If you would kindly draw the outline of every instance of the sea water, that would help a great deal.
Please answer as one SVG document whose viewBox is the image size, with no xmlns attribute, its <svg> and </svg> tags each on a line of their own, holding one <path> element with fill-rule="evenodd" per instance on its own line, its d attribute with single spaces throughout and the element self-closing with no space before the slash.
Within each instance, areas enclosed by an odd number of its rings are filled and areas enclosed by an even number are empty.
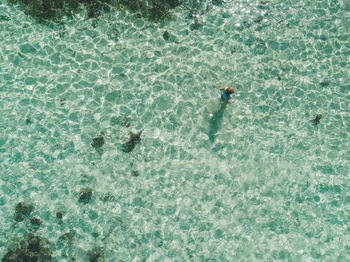
<svg viewBox="0 0 350 262">
<path fill-rule="evenodd" d="M 349 180 L 350 138 L 350 103 L 349 67 L 350 4 L 346 0 L 228 1 L 202 1 L 195 14 L 186 4 L 173 10 L 165 20 L 155 23 L 139 18 L 127 11 L 113 10 L 93 20 L 80 13 L 60 24 L 44 25 L 24 14 L 21 6 L 11 6 L 2 1 L 0 7 L 0 256 L 4 257 L 15 240 L 31 232 L 50 242 L 53 261 L 93 261 L 92 252 L 100 251 L 99 261 L 350 261 L 350 185 Z M 222 106 L 219 93 L 212 85 L 235 87 L 234 103 Z M 14 217 L 17 203 L 27 203 L 33 206 L 33 211 L 18 222 Z M 141 132 L 140 140 L 130 152 L 125 152 L 123 145 L 130 139 L 130 133 Z M 92 189 L 91 200 L 79 201 L 83 187 Z M 32 226 L 33 216 L 41 221 L 40 226 Z M 315 126 L 312 121 L 319 113 L 323 116 Z M 102 145 L 96 146 L 94 138 L 104 139 Z"/>
</svg>

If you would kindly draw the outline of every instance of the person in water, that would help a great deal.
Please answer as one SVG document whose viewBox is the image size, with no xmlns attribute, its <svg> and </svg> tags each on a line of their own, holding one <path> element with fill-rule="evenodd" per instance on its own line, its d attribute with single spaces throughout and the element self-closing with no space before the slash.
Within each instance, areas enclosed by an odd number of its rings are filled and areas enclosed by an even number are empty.
<svg viewBox="0 0 350 262">
<path fill-rule="evenodd" d="M 215 85 L 213 87 L 221 91 L 222 91 L 221 98 L 221 99 L 225 104 L 229 102 L 232 103 L 236 102 L 235 101 L 234 99 L 233 101 L 232 94 L 235 93 L 235 89 L 231 87 L 222 87 L 220 88 Z"/>
</svg>

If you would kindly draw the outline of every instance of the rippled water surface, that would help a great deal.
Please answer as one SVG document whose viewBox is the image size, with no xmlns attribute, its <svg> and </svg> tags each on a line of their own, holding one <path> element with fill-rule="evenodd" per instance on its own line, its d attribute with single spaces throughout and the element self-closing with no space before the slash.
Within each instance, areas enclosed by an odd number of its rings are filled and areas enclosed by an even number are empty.
<svg viewBox="0 0 350 262">
<path fill-rule="evenodd" d="M 31 232 L 49 242 L 53 261 L 267 261 L 278 260 L 301 261 L 350 261 L 350 185 L 349 180 L 350 138 L 350 68 L 349 64 L 350 4 L 346 0 L 295 1 L 201 1 L 195 12 L 188 2 L 172 11 L 169 17 L 157 24 L 138 18 L 124 11 L 115 10 L 90 20 L 82 12 L 58 25 L 42 25 L 23 13 L 21 7 L 0 2 L 0 258 L 4 257 L 18 239 Z M 212 88 L 214 84 L 218 86 L 231 86 L 236 89 L 235 102 L 221 107 L 220 92 Z M 18 203 L 32 205 L 32 211 L 18 218 Z M 318 115 L 322 115 L 319 121 L 311 122 Z"/>
</svg>

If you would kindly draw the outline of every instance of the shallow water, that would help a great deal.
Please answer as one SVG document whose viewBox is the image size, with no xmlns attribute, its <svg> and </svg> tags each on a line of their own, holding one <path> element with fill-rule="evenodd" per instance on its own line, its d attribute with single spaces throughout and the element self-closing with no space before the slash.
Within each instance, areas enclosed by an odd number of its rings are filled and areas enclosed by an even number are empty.
<svg viewBox="0 0 350 262">
<path fill-rule="evenodd" d="M 83 14 L 56 26 L 40 25 L 22 12 L 20 7 L 0 3 L 0 173 L 0 258 L 5 255 L 13 239 L 32 231 L 51 242 L 53 261 L 89 261 L 88 253 L 95 247 L 101 247 L 105 261 L 268 261 L 275 260 L 306 261 L 348 261 L 350 257 L 349 233 L 350 187 L 349 181 L 350 135 L 349 37 L 350 5 L 345 1 L 260 1 L 224 1 L 219 6 L 205 1 L 196 15 L 183 7 L 173 10 L 171 18 L 159 24 L 153 24 L 117 10 L 104 14 L 95 22 L 85 19 Z M 30 203 L 35 207 L 30 215 L 43 221 L 38 229 L 32 227 L 28 217 L 17 223 L 14 218 L 15 205 L 22 201 Z M 221 86 L 233 86 L 237 91 L 236 102 L 221 109 L 218 91 L 212 88 L 214 84 Z M 141 140 L 129 154 L 122 147 L 129 139 L 129 132 L 142 131 Z M 80 189 L 89 186 L 93 191 L 92 199 L 86 203 L 78 201 Z M 103 146 L 92 146 L 96 137 L 104 137 Z M 314 126 L 310 120 L 322 113 L 320 123 Z M 61 236 L 70 232 L 73 239 L 67 240 Z M 64 214 L 62 220 L 56 217 L 57 212 Z"/>
</svg>

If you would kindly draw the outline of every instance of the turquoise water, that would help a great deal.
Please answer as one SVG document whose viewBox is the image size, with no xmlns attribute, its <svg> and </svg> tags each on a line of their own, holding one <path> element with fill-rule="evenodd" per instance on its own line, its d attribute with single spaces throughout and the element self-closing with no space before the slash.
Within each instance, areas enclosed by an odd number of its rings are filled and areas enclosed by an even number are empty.
<svg viewBox="0 0 350 262">
<path fill-rule="evenodd" d="M 44 26 L 25 15 L 20 7 L 0 4 L 0 236 L 0 258 L 4 257 L 13 241 L 31 231 L 50 242 L 53 261 L 88 261 L 92 250 L 101 250 L 100 261 L 350 261 L 349 217 L 350 203 L 349 162 L 350 158 L 350 105 L 349 65 L 350 5 L 348 1 L 262 1 L 225 1 L 219 5 L 204 1 L 196 14 L 191 14 L 185 6 L 174 9 L 170 18 L 156 25 L 117 10 L 104 14 L 96 21 L 86 20 L 83 12 L 61 25 Z M 212 88 L 214 84 L 236 88 L 235 103 L 220 107 L 219 91 Z M 14 220 L 15 209 L 18 202 L 30 203 L 35 209 L 21 221 Z M 140 132 L 141 140 L 129 154 L 123 150 L 131 132 Z M 79 201 L 79 192 L 84 186 L 92 189 L 92 199 L 86 203 Z M 95 137 L 104 137 L 104 144 L 100 147 L 92 146 Z M 43 223 L 35 228 L 30 221 L 33 216 Z M 311 122 L 319 113 L 323 115 L 317 126 Z"/>
</svg>

